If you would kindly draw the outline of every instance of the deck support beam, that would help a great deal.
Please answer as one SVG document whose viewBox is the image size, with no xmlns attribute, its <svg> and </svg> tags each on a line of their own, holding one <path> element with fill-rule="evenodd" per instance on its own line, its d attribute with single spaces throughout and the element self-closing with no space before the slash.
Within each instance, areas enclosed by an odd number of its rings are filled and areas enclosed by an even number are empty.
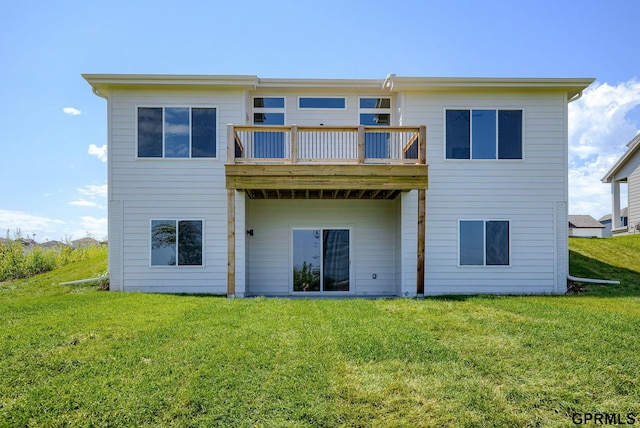
<svg viewBox="0 0 640 428">
<path fill-rule="evenodd" d="M 227 297 L 235 297 L 235 189 L 227 189 L 228 202 L 227 200 L 228 206 L 228 244 L 227 283 Z"/>
<path fill-rule="evenodd" d="M 417 252 L 417 277 L 416 292 L 418 297 L 424 296 L 425 261 L 425 236 L 426 226 L 425 222 L 426 202 L 426 191 L 423 189 L 418 189 L 418 229 Z"/>
</svg>

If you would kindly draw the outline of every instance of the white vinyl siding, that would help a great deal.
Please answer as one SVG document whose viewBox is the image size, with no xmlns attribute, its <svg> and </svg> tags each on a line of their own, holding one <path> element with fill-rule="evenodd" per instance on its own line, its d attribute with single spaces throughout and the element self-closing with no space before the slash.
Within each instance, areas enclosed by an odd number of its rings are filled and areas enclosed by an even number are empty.
<svg viewBox="0 0 640 428">
<path fill-rule="evenodd" d="M 139 291 L 226 294 L 227 288 L 227 207 L 227 193 L 225 187 L 224 163 L 226 159 L 226 129 L 217 128 L 217 158 L 177 159 L 147 159 L 141 160 L 136 157 L 136 124 L 137 106 L 144 105 L 207 107 L 216 105 L 218 123 L 241 123 L 244 117 L 243 94 L 241 90 L 194 91 L 114 90 L 110 96 L 112 126 L 109 144 L 111 172 L 109 186 L 111 200 L 122 203 L 122 222 L 119 226 L 117 216 L 109 219 L 110 230 L 122 229 L 121 240 L 122 291 Z M 193 269 L 157 269 L 149 266 L 149 223 L 151 219 L 166 219 L 201 218 L 206 226 L 203 238 L 203 266 Z M 110 271 L 117 270 L 115 258 L 110 258 Z"/>
<path fill-rule="evenodd" d="M 559 258 L 567 246 L 557 236 L 555 208 L 557 202 L 567 204 L 566 114 L 564 94 L 560 92 L 515 92 L 493 93 L 489 91 L 477 91 L 472 93 L 438 94 L 403 93 L 403 126 L 427 124 L 427 163 L 429 167 L 429 188 L 427 192 L 425 294 L 466 293 L 552 293 L 557 287 L 556 253 Z M 523 127 L 523 161 L 468 161 L 462 162 L 445 160 L 444 127 L 444 112 L 448 109 L 456 109 L 463 105 L 471 109 L 521 109 L 526 112 Z M 507 269 L 503 266 L 488 266 L 481 269 L 462 269 L 458 267 L 458 222 L 461 218 L 498 219 L 511 219 L 511 266 Z M 565 239 L 567 217 L 565 213 Z"/>
<path fill-rule="evenodd" d="M 249 281 L 246 292 L 250 294 L 271 295 L 288 295 L 292 293 L 291 241 L 291 230 L 299 228 L 347 228 L 351 230 L 350 242 L 353 257 L 351 263 L 351 291 L 359 295 L 383 295 L 387 296 L 396 294 L 396 261 L 394 240 L 397 220 L 395 216 L 397 201 L 373 200 L 259 200 L 247 200 L 247 229 L 253 229 L 254 235 L 246 237 L 249 254 Z"/>
</svg>

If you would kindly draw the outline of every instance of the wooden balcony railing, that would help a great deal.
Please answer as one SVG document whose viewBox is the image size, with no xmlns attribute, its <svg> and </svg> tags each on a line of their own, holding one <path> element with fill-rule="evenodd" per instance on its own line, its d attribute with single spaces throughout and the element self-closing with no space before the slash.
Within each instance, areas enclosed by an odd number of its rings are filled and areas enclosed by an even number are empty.
<svg viewBox="0 0 640 428">
<path fill-rule="evenodd" d="M 408 127 L 403 126 L 391 127 L 368 126 L 338 127 L 328 126 L 314 127 L 293 125 L 289 126 L 241 126 L 228 124 L 228 163 L 267 164 L 299 163 L 406 164 L 426 164 L 426 126 Z"/>
</svg>

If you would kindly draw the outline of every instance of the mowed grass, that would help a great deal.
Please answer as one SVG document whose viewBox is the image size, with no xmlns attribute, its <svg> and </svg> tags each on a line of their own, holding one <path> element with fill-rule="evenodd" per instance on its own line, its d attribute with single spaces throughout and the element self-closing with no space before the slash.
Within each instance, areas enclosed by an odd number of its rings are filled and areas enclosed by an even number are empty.
<svg viewBox="0 0 640 428">
<path fill-rule="evenodd" d="M 534 296 L 522 297 L 466 296 L 417 300 L 341 300 L 231 299 L 212 297 L 103 292 L 91 285 L 59 286 L 58 282 L 95 276 L 104 270 L 104 257 L 75 263 L 43 275 L 0 285 L 0 426 L 315 426 L 572 426 L 573 413 L 640 413 L 640 296 L 620 289 L 602 289 L 579 296 Z M 629 273 L 630 287 L 637 287 L 640 275 Z"/>
</svg>

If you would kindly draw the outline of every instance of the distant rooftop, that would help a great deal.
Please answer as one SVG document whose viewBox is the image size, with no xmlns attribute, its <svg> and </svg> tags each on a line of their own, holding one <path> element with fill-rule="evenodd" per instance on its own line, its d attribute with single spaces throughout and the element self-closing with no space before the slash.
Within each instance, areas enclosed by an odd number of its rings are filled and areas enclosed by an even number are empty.
<svg viewBox="0 0 640 428">
<path fill-rule="evenodd" d="M 568 217 L 569 223 L 569 227 L 578 228 L 605 228 L 602 224 L 590 215 L 569 215 Z"/>
</svg>

